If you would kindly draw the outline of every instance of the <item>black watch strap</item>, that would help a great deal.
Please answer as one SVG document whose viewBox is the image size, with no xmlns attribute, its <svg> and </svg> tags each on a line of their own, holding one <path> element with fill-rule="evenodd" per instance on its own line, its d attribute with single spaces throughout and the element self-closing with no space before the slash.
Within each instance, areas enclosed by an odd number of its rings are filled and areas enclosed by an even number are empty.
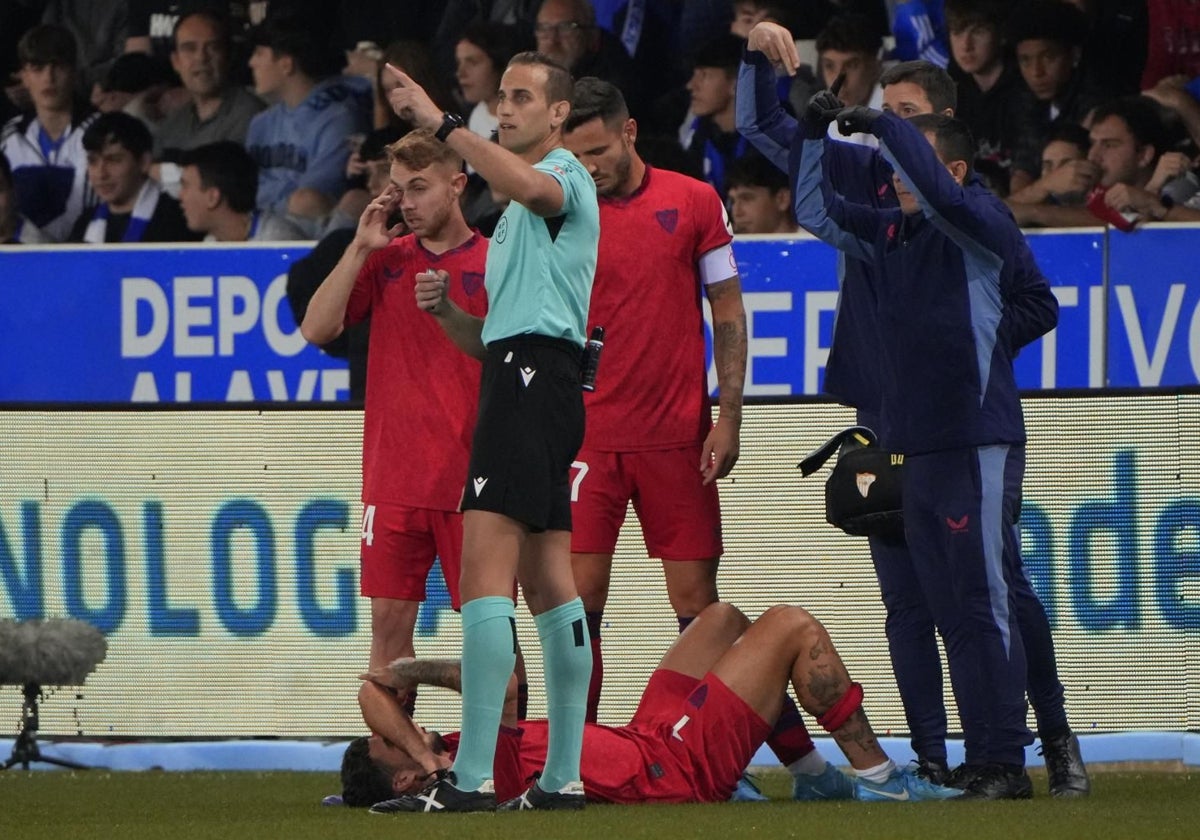
<svg viewBox="0 0 1200 840">
<path fill-rule="evenodd" d="M 444 112 L 442 124 L 435 133 L 436 139 L 444 143 L 451 132 L 457 129 L 465 126 L 465 120 L 461 115 L 450 112 Z"/>
</svg>

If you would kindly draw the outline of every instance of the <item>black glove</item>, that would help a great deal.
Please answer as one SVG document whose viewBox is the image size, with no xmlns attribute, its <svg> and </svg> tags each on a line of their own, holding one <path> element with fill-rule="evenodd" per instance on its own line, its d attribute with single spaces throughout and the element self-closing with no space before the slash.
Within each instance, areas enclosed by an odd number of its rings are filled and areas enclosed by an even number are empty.
<svg viewBox="0 0 1200 840">
<path fill-rule="evenodd" d="M 819 91 L 810 98 L 805 111 L 805 120 L 818 129 L 824 129 L 837 118 L 838 114 L 845 108 L 844 104 L 831 90 L 825 89 Z"/>
<path fill-rule="evenodd" d="M 846 137 L 855 133 L 871 133 L 876 122 L 883 116 L 883 112 L 866 106 L 856 106 L 841 110 L 836 116 L 839 132 Z"/>
</svg>

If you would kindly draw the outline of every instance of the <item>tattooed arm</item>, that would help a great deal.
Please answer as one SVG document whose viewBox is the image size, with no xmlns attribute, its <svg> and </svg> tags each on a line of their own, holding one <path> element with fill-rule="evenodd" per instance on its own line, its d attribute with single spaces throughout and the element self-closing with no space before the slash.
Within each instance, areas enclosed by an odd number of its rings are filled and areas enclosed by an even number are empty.
<svg viewBox="0 0 1200 840">
<path fill-rule="evenodd" d="M 716 423 L 704 443 L 700 467 L 706 484 L 728 475 L 736 463 L 740 450 L 739 440 L 747 359 L 747 327 L 739 277 L 735 273 L 731 278 L 704 286 L 712 310 L 714 343 L 713 351 L 719 390 L 719 411 Z"/>
<path fill-rule="evenodd" d="M 449 689 L 461 693 L 461 665 L 460 660 L 399 658 L 384 666 L 373 669 L 363 676 L 364 679 L 404 692 L 410 691 L 420 685 L 430 685 Z"/>
<path fill-rule="evenodd" d="M 384 666 L 373 669 L 360 677 L 365 680 L 395 690 L 400 696 L 412 691 L 420 684 L 444 688 L 461 693 L 461 661 L 453 659 L 427 659 L 399 658 Z M 515 726 L 517 722 L 517 686 L 515 675 L 510 678 L 506 692 L 501 723 L 507 726 Z"/>
</svg>

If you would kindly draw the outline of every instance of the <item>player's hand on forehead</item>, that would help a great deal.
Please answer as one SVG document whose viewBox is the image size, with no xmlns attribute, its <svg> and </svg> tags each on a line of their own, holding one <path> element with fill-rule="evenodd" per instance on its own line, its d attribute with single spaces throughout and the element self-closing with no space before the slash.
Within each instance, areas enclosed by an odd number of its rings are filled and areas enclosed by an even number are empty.
<svg viewBox="0 0 1200 840">
<path fill-rule="evenodd" d="M 379 210 L 386 210 L 393 206 L 398 196 L 398 191 L 395 185 L 390 183 L 370 202 L 370 206 L 374 209 Z"/>
</svg>

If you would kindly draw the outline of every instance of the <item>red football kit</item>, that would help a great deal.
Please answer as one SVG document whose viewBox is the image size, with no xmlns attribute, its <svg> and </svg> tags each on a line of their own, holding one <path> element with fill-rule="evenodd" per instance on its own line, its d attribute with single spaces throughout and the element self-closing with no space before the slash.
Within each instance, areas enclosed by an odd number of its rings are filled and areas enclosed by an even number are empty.
<svg viewBox="0 0 1200 840">
<path fill-rule="evenodd" d="M 772 728 L 712 673 L 701 680 L 660 668 L 653 673 L 635 716 L 627 726 L 611 727 L 589 723 L 585 725 L 581 765 L 582 780 L 588 800 L 620 804 L 708 802 L 726 802 L 747 765 Z M 544 766 L 548 739 L 547 721 L 525 721 L 516 729 L 501 726 L 494 762 L 494 782 L 499 802 L 518 796 L 529 787 L 530 778 Z M 443 738 L 452 754 L 458 749 L 457 732 Z"/>
<path fill-rule="evenodd" d="M 587 420 L 584 448 L 615 451 L 680 448 L 702 442 L 711 426 L 699 260 L 704 254 L 732 242 L 722 203 L 710 185 L 675 172 L 648 167 L 641 187 L 627 198 L 600 198 L 600 238 L 596 273 L 589 309 L 589 328 L 600 325 L 607 331 L 595 391 L 584 394 Z"/>
<path fill-rule="evenodd" d="M 589 327 L 604 326 L 606 333 L 595 392 L 585 393 L 586 434 L 573 471 L 573 552 L 612 554 L 630 499 L 634 503 L 650 555 L 667 560 L 702 560 L 722 554 L 717 485 L 702 486 L 699 470 L 702 443 L 712 426 L 699 263 L 705 254 L 729 245 L 732 239 L 723 205 L 710 185 L 675 172 L 648 167 L 642 184 L 631 196 L 600 198 L 601 231 L 596 274 L 589 310 Z M 737 273 L 731 264 L 728 277 Z"/>
<path fill-rule="evenodd" d="M 363 595 L 423 600 L 425 577 L 436 553 L 442 557 L 443 568 L 455 607 L 461 547 L 461 522 L 457 513 L 467 471 L 467 462 L 476 413 L 481 365 L 456 347 L 432 316 L 416 307 L 415 275 L 428 269 L 446 270 L 450 275 L 449 298 L 468 313 L 481 317 L 488 311 L 483 280 L 488 241 L 477 233 L 461 246 L 441 254 L 431 253 L 411 233 L 370 255 L 358 275 L 347 306 L 345 325 L 351 325 L 371 317 L 363 439 L 363 562 L 362 589 Z"/>
</svg>

